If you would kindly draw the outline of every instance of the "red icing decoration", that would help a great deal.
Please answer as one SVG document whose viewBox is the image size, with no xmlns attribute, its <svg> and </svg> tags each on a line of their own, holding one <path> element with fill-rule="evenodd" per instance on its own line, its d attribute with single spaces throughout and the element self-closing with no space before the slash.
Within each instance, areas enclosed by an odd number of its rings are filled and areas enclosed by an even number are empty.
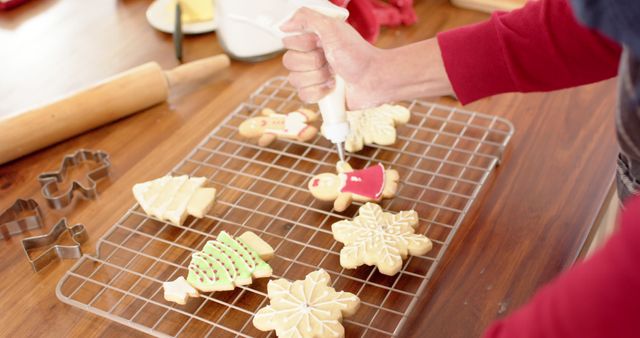
<svg viewBox="0 0 640 338">
<path fill-rule="evenodd" d="M 317 179 L 313 179 L 312 183 L 312 187 L 316 187 L 320 184 L 319 183 L 320 180 L 316 178 Z"/>
<path fill-rule="evenodd" d="M 341 192 L 351 193 L 366 197 L 374 200 L 379 199 L 382 194 L 384 186 L 384 168 L 382 164 L 378 164 L 367 168 L 346 173 L 346 180 L 343 187 L 341 188 Z"/>
</svg>

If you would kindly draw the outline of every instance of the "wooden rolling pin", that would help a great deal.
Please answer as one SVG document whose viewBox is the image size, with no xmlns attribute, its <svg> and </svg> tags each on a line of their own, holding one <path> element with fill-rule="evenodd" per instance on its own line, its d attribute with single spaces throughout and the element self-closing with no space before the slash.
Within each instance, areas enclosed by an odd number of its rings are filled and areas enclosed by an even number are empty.
<svg viewBox="0 0 640 338">
<path fill-rule="evenodd" d="M 222 54 L 182 65 L 165 72 L 156 62 L 150 62 L 114 76 L 89 88 L 79 91 L 57 101 L 41 107 L 0 119 L 0 165 L 50 145 L 163 102 L 168 98 L 170 88 L 185 83 L 209 77 L 228 66 L 230 62 L 226 55 Z"/>
</svg>

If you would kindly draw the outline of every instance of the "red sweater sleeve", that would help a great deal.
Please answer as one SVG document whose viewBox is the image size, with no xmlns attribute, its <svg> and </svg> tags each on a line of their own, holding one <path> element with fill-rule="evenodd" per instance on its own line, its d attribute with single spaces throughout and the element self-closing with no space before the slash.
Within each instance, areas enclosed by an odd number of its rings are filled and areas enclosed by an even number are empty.
<svg viewBox="0 0 640 338">
<path fill-rule="evenodd" d="M 587 260 L 577 264 L 558 278 L 540 290 L 529 303 L 506 318 L 492 325 L 485 334 L 485 338 L 514 337 L 524 338 L 555 337 L 571 338 L 608 337 L 640 337 L 640 198 L 636 198 L 629 203 L 622 217 L 620 229 L 614 234 L 604 247 Z"/>
<path fill-rule="evenodd" d="M 615 76 L 621 51 L 619 45 L 596 32 L 584 27 L 577 22 L 566 0 L 541 0 L 528 2 L 524 8 L 507 13 L 501 12 L 493 14 L 490 20 L 478 24 L 467 26 L 441 33 L 437 37 L 447 73 L 458 99 L 464 104 L 491 95 L 507 92 L 547 91 L 595 82 Z"/>
</svg>

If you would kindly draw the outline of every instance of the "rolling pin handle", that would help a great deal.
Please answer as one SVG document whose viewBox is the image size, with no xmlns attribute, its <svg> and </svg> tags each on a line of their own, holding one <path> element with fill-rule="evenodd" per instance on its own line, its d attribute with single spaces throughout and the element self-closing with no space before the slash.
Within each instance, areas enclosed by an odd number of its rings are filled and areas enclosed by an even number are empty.
<svg viewBox="0 0 640 338">
<path fill-rule="evenodd" d="M 229 57 L 225 54 L 221 54 L 214 56 L 199 60 L 181 65 L 171 70 L 165 71 L 165 75 L 167 79 L 168 85 L 170 88 L 184 84 L 208 78 L 214 75 L 221 70 L 229 66 L 230 62 Z"/>
</svg>

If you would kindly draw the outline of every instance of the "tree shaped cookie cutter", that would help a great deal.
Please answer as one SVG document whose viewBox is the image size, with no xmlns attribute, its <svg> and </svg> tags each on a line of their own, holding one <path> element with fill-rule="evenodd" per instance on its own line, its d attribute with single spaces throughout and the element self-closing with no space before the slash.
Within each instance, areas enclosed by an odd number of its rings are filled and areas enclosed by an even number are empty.
<svg viewBox="0 0 640 338">
<path fill-rule="evenodd" d="M 64 157 L 60 168 L 56 171 L 44 173 L 38 176 L 38 180 L 41 185 L 41 192 L 50 207 L 56 209 L 61 209 L 69 205 L 73 200 L 76 191 L 78 191 L 81 197 L 85 199 L 95 199 L 97 196 L 97 181 L 108 176 L 111 165 L 108 154 L 102 151 L 96 151 L 81 149 L 75 153 Z M 90 161 L 98 163 L 98 167 L 87 174 L 88 186 L 83 186 L 81 182 L 74 180 L 68 190 L 60 192 L 58 186 L 65 178 L 66 174 L 70 167 L 79 165 Z"/>
<path fill-rule="evenodd" d="M 43 226 L 42 215 L 38 203 L 32 199 L 17 199 L 13 205 L 0 213 L 0 239 L 7 239 L 23 232 L 40 228 Z M 28 212 L 29 216 L 23 216 Z"/>
<path fill-rule="evenodd" d="M 22 244 L 25 254 L 34 271 L 37 272 L 49 264 L 56 259 L 79 259 L 82 255 L 81 245 L 89 238 L 85 228 L 83 224 L 77 224 L 69 227 L 66 218 L 62 218 L 47 234 L 23 239 Z M 60 238 L 65 232 L 69 232 L 73 245 L 64 245 L 56 244 Z M 32 251 L 46 248 L 46 250 L 33 258 L 31 254 Z"/>
</svg>

